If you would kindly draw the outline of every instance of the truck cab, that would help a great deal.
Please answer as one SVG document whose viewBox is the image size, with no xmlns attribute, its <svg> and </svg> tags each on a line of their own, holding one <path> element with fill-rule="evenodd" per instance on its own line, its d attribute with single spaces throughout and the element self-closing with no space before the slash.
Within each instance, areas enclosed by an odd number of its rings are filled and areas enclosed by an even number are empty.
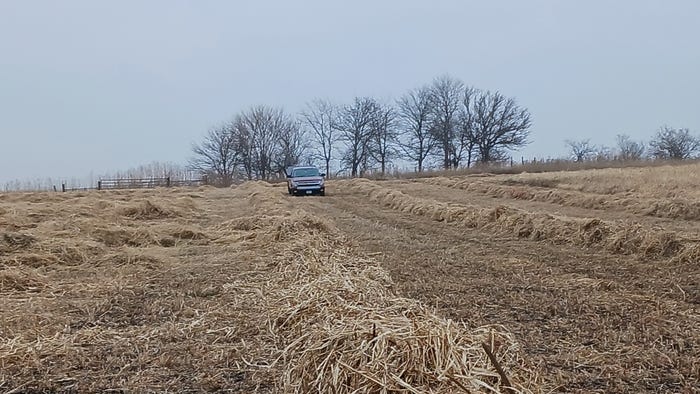
<svg viewBox="0 0 700 394">
<path fill-rule="evenodd" d="M 320 172 L 318 168 L 314 166 L 294 166 L 286 169 L 288 191 L 290 195 L 310 195 L 317 194 L 323 196 L 325 195 L 325 178 L 326 174 Z"/>
</svg>

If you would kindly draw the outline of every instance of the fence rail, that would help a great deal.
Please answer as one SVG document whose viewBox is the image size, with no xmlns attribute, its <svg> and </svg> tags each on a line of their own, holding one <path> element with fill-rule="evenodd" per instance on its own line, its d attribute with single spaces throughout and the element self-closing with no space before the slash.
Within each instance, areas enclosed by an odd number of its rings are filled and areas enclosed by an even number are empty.
<svg viewBox="0 0 700 394">
<path fill-rule="evenodd" d="M 208 184 L 206 176 L 200 179 L 180 180 L 175 180 L 168 177 L 162 178 L 133 178 L 111 179 L 102 179 L 98 181 L 96 187 L 68 188 L 64 182 L 61 186 L 61 192 L 74 191 L 101 190 L 134 189 L 164 187 L 191 187 L 200 186 Z"/>
</svg>

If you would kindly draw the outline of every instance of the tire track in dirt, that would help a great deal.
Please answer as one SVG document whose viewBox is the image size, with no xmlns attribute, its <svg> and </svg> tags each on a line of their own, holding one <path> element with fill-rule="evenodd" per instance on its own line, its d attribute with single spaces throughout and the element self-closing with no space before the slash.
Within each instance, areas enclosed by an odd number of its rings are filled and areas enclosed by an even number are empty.
<svg viewBox="0 0 700 394">
<path fill-rule="evenodd" d="M 414 196 L 433 199 L 439 202 L 477 205 L 487 207 L 508 206 L 530 212 L 545 212 L 559 216 L 582 219 L 591 218 L 603 218 L 607 220 L 624 221 L 641 225 L 651 229 L 672 231 L 686 237 L 697 238 L 700 227 L 696 221 L 688 220 L 682 220 L 644 215 L 621 210 L 585 208 L 585 207 L 563 205 L 552 202 L 496 196 L 471 190 L 424 182 L 400 182 L 390 181 L 385 184 L 392 188 Z"/>
<path fill-rule="evenodd" d="M 564 245 L 551 245 L 437 221 L 418 215 L 397 211 L 371 201 L 360 192 L 340 191 L 323 198 L 300 198 L 293 201 L 311 212 L 332 217 L 336 224 L 368 252 L 377 254 L 404 295 L 438 306 L 442 313 L 471 325 L 503 324 L 521 340 L 532 362 L 541 364 L 550 381 L 563 392 L 636 392 L 677 391 L 700 384 L 695 376 L 700 359 L 695 353 L 700 344 L 690 333 L 700 324 L 696 303 L 687 298 L 698 278 L 685 278 L 682 268 L 641 262 L 630 256 L 612 256 L 604 252 Z"/>
<path fill-rule="evenodd" d="M 483 208 L 477 205 L 450 204 L 433 199 L 412 196 L 395 189 L 364 179 L 338 183 L 341 187 L 358 192 L 367 194 L 370 200 L 396 210 L 426 217 L 438 222 L 457 223 L 464 227 L 481 229 L 492 232 L 514 235 L 518 237 L 555 244 L 602 248 L 613 254 L 636 255 L 646 259 L 666 257 L 677 263 L 694 265 L 700 258 L 700 240 L 660 229 L 650 229 L 635 223 L 586 218 L 586 219 L 556 216 L 546 212 L 533 212 L 501 205 L 495 207 Z"/>
<path fill-rule="evenodd" d="M 678 220 L 696 221 L 700 219 L 700 202 L 676 198 L 662 198 L 646 197 L 635 195 L 605 195 L 572 190 L 559 189 L 555 186 L 540 187 L 538 183 L 547 184 L 545 180 L 536 180 L 524 181 L 507 178 L 500 181 L 480 181 L 470 177 L 452 178 L 437 177 L 419 180 L 418 183 L 467 191 L 471 194 L 482 195 L 496 198 L 547 203 L 563 207 L 580 208 L 585 210 L 626 213 L 633 216 L 666 218 Z"/>
</svg>

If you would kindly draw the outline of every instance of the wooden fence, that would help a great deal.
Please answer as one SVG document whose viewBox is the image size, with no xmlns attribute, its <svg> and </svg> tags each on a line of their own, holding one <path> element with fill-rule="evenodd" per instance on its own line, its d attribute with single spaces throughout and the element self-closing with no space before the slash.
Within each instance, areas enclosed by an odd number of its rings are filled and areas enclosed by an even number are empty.
<svg viewBox="0 0 700 394">
<path fill-rule="evenodd" d="M 191 187 L 200 186 L 208 184 L 206 176 L 200 179 L 180 180 L 175 180 L 168 177 L 162 178 L 133 178 L 111 179 L 102 179 L 98 181 L 96 187 L 67 188 L 65 183 L 62 184 L 61 192 L 74 191 L 103 190 L 132 189 L 166 187 Z"/>
</svg>

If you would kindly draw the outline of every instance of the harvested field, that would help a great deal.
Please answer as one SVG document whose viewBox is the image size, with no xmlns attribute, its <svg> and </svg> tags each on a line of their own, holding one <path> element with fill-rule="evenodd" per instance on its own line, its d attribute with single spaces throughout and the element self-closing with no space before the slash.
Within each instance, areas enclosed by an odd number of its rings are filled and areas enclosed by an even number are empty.
<svg viewBox="0 0 700 394">
<path fill-rule="evenodd" d="M 554 179 L 543 179 L 523 180 L 516 178 L 505 178 L 499 183 L 480 181 L 468 178 L 428 178 L 423 182 L 432 185 L 462 189 L 474 193 L 479 193 L 496 198 L 506 198 L 544 202 L 567 206 L 598 210 L 616 210 L 657 217 L 700 221 L 700 202 L 677 197 L 672 198 L 662 197 L 641 197 L 632 192 L 626 192 L 622 195 L 599 194 L 587 192 L 557 188 L 558 182 Z"/>
<path fill-rule="evenodd" d="M 0 342 L 0 391 L 105 391 L 354 392 L 458 393 L 641 392 L 691 393 L 700 391 L 700 228 L 693 209 L 700 203 L 695 165 L 571 173 L 447 177 L 397 181 L 356 180 L 329 182 L 327 197 L 288 197 L 283 186 L 254 182 L 230 189 L 178 189 L 68 193 L 17 193 L 0 195 Z M 685 205 L 674 210 L 663 208 L 667 197 Z"/>
</svg>

